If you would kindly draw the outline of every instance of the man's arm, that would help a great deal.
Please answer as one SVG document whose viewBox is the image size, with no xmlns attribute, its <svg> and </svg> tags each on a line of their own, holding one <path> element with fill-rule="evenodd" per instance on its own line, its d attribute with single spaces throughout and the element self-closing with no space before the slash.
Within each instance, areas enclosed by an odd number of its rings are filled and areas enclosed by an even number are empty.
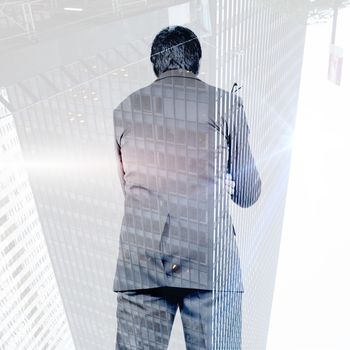
<svg viewBox="0 0 350 350">
<path fill-rule="evenodd" d="M 245 208 L 253 205 L 259 198 L 261 191 L 261 180 L 252 155 L 249 143 L 249 127 L 247 123 L 245 114 L 241 98 L 236 96 L 235 101 L 233 115 L 233 127 L 231 141 L 231 169 L 232 179 L 235 183 L 235 189 L 231 199 L 238 205 Z"/>
<path fill-rule="evenodd" d="M 118 108 L 116 108 L 113 113 L 114 138 L 115 153 L 117 162 L 117 168 L 118 174 L 123 192 L 125 197 L 125 183 L 124 174 L 125 174 L 123 166 L 121 148 L 121 140 L 123 136 L 121 121 L 121 115 L 122 111 Z"/>
</svg>

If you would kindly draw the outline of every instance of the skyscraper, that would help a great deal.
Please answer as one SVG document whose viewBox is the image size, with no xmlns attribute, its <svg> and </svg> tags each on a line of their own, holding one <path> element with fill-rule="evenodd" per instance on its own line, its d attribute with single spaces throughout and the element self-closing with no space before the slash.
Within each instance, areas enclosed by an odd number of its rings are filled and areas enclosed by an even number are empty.
<svg viewBox="0 0 350 350">
<path fill-rule="evenodd" d="M 5 350 L 16 349 L 51 349 L 74 350 L 75 348 L 48 252 L 38 213 L 26 170 L 23 163 L 20 144 L 12 114 L 8 116 L 8 110 L 0 102 L 0 247 L 0 348 Z M 6 90 L 2 88 L 0 92 L 3 99 L 7 99 Z"/>
<path fill-rule="evenodd" d="M 174 20 L 193 29 L 203 44 L 203 55 L 199 77 L 209 83 L 229 90 L 237 81 L 246 108 L 252 148 L 262 175 L 262 195 L 256 206 L 241 213 L 239 208 L 232 209 L 243 270 L 245 290 L 243 304 L 243 345 L 249 349 L 263 348 L 266 338 L 282 224 L 291 150 L 290 143 L 296 110 L 306 25 L 306 11 L 296 14 L 274 6 L 279 1 L 211 0 L 191 1 L 174 12 L 174 7 L 184 1 L 155 1 L 139 2 L 124 0 L 120 2 L 104 1 L 96 5 L 73 12 L 61 9 L 57 2 L 33 5 L 32 20 L 29 24 L 30 34 L 17 35 L 2 43 L 9 58 L 0 60 L 9 94 L 8 105 L 13 113 L 26 160 L 41 164 L 40 168 L 31 168 L 29 175 L 48 248 L 77 349 L 105 350 L 113 347 L 115 332 L 115 304 L 112 289 L 113 274 L 118 250 L 118 235 L 122 216 L 123 200 L 116 172 L 113 145 L 112 111 L 125 96 L 155 79 L 149 60 L 149 49 L 154 34 Z M 20 64 L 24 52 L 27 64 Z M 16 51 L 15 47 L 20 40 L 23 45 Z M 9 30 L 15 26 L 9 23 Z"/>
</svg>

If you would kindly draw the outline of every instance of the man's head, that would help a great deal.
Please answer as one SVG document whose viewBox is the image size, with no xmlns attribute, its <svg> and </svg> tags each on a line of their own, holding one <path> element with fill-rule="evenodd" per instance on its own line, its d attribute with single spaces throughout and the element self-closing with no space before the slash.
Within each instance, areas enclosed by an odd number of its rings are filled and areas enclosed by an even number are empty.
<svg viewBox="0 0 350 350">
<path fill-rule="evenodd" d="M 202 55 L 201 47 L 198 38 L 190 29 L 180 26 L 171 26 L 165 28 L 157 34 L 152 44 L 150 60 L 153 64 L 153 69 L 157 77 L 162 73 L 168 70 L 175 69 L 185 69 L 197 75 L 199 70 L 199 61 Z"/>
</svg>

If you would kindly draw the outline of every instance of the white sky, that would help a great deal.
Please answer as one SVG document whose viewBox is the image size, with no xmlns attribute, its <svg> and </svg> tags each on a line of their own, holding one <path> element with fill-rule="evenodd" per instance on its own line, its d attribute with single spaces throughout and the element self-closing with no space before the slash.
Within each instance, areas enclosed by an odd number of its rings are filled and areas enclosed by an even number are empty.
<svg viewBox="0 0 350 350">
<path fill-rule="evenodd" d="M 339 10 L 336 39 L 335 43 L 343 48 L 344 57 L 341 86 L 337 86 L 327 80 L 328 61 L 332 22 L 308 26 L 296 127 L 293 144 L 293 152 L 284 223 L 268 340 L 267 350 L 350 350 L 350 189 L 350 60 L 350 8 Z"/>
</svg>

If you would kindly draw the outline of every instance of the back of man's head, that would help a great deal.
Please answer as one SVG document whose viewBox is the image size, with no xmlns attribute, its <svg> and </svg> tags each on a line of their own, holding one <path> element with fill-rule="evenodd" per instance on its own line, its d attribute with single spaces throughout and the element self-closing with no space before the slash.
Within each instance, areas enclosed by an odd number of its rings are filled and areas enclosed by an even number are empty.
<svg viewBox="0 0 350 350">
<path fill-rule="evenodd" d="M 199 61 L 202 55 L 201 46 L 197 37 L 190 29 L 180 26 L 171 26 L 163 29 L 157 34 L 152 44 L 150 60 L 153 64 L 153 70 L 157 77 L 162 73 L 168 70 L 177 69 L 185 69 L 197 75 L 199 70 Z"/>
</svg>

